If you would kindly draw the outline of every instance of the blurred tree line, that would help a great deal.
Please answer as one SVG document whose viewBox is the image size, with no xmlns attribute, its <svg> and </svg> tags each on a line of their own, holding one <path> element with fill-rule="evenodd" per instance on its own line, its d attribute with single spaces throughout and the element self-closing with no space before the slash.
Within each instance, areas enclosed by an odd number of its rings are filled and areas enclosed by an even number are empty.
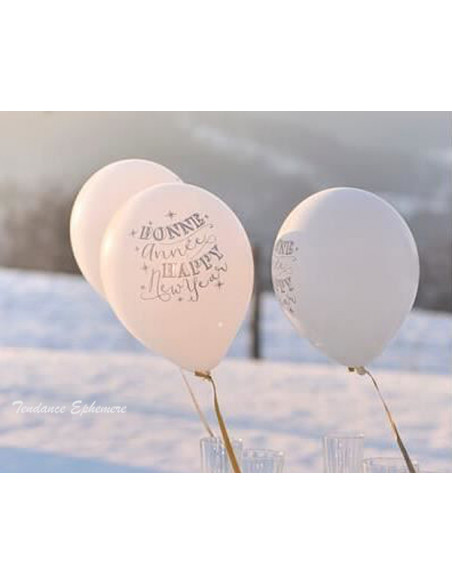
<svg viewBox="0 0 452 584">
<path fill-rule="evenodd" d="M 63 193 L 57 186 L 48 189 L 39 196 L 21 191 L 13 184 L 6 183 L 0 186 L 0 265 L 13 268 L 78 273 L 78 269 L 72 254 L 69 237 L 69 221 L 73 197 Z M 419 212 L 411 216 L 409 222 L 419 248 L 421 267 L 421 280 L 416 305 L 423 308 L 437 310 L 452 311 L 452 238 L 451 217 L 447 214 Z M 259 249 L 261 284 L 264 289 L 271 289 L 271 284 L 269 267 L 271 250 L 275 234 L 251 230 L 252 244 Z M 255 215 L 256 222 L 260 221 L 258 214 Z"/>
</svg>

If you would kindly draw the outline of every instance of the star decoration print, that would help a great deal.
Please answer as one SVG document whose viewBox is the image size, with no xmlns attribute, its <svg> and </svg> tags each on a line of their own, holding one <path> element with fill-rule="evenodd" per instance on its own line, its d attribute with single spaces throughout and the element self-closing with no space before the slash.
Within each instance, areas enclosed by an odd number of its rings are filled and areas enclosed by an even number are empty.
<svg viewBox="0 0 452 584">
<path fill-rule="evenodd" d="M 228 268 L 225 256 L 218 243 L 215 227 L 207 214 L 194 212 L 181 219 L 170 208 L 159 222 L 155 219 L 132 229 L 129 234 L 135 239 L 135 250 L 139 261 L 138 268 L 143 274 L 139 292 L 140 299 L 144 301 L 179 302 L 198 302 L 204 291 L 211 286 L 215 286 L 220 294 L 226 283 L 225 279 Z"/>
</svg>

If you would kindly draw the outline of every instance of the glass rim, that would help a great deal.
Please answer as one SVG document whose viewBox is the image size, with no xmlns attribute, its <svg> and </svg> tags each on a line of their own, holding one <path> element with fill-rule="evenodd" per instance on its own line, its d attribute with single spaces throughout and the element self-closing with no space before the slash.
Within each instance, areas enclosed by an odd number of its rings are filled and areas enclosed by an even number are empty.
<svg viewBox="0 0 452 584">
<path fill-rule="evenodd" d="M 405 463 L 405 461 L 403 457 L 399 457 L 395 456 L 394 457 L 388 456 L 377 456 L 375 457 L 368 457 L 363 460 L 366 461 L 379 461 L 383 460 L 388 461 L 396 461 Z M 412 462 L 418 462 L 414 460 L 413 460 Z"/>
<path fill-rule="evenodd" d="M 224 441 L 223 441 L 222 437 L 216 436 L 205 436 L 200 438 L 200 442 L 211 443 L 220 443 L 224 445 Z M 231 444 L 232 443 L 243 443 L 243 439 L 239 438 L 230 437 Z"/>
<path fill-rule="evenodd" d="M 334 433 L 322 435 L 324 440 L 331 439 L 364 439 L 365 437 L 364 433 L 355 433 L 349 432 L 351 433 Z"/>
<path fill-rule="evenodd" d="M 382 463 L 393 463 L 400 464 L 406 467 L 406 463 L 403 457 L 390 457 L 378 456 L 376 457 L 371 457 L 363 459 L 363 464 L 370 463 L 370 464 L 377 463 L 375 464 Z M 411 459 L 414 466 L 419 464 L 417 460 Z"/>
<path fill-rule="evenodd" d="M 242 458 L 249 458 L 254 457 L 262 459 L 265 458 L 284 458 L 284 452 L 279 450 L 260 448 L 247 448 L 242 451 Z"/>
</svg>

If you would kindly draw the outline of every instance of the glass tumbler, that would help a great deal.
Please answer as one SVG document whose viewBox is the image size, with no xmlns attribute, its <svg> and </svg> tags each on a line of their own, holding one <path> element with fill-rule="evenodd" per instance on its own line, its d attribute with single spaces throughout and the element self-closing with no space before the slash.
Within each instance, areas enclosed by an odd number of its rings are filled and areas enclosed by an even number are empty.
<svg viewBox="0 0 452 584">
<path fill-rule="evenodd" d="M 201 461 L 201 468 L 203 473 L 232 473 L 233 471 L 229 461 L 226 449 L 221 438 L 220 437 L 202 437 L 200 441 Z M 238 462 L 240 466 L 242 456 L 243 444 L 241 439 L 231 439 L 231 443 Z"/>
<path fill-rule="evenodd" d="M 403 458 L 399 457 L 376 457 L 363 460 L 363 473 L 408 473 L 409 471 Z M 416 472 L 419 472 L 419 467 L 418 462 L 412 461 Z"/>
<path fill-rule="evenodd" d="M 284 465 L 284 452 L 266 449 L 245 449 L 242 454 L 241 469 L 243 473 L 282 473 Z"/>
<path fill-rule="evenodd" d="M 324 472 L 329 473 L 362 473 L 362 468 L 364 438 L 364 434 L 331 434 L 323 437 Z"/>
</svg>

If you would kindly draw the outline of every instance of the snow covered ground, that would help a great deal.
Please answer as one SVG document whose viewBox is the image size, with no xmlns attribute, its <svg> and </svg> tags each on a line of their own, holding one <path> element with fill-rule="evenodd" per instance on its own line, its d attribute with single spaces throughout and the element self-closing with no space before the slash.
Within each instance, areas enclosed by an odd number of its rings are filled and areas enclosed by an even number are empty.
<svg viewBox="0 0 452 584">
<path fill-rule="evenodd" d="M 165 360 L 150 356 L 119 324 L 105 302 L 98 298 L 80 277 L 0 269 L 0 471 L 107 472 L 197 472 L 199 468 L 198 440 L 203 433 L 177 369 Z M 362 431 L 366 436 L 366 456 L 397 454 L 388 425 L 370 382 L 328 362 L 293 332 L 270 295 L 265 296 L 263 310 L 263 350 L 266 361 L 252 362 L 246 360 L 249 341 L 245 323 L 230 353 L 241 360 L 226 360 L 217 370 L 221 403 L 232 434 L 244 439 L 246 446 L 275 448 L 286 451 L 286 472 L 313 472 L 322 471 L 321 436 L 327 432 Z M 408 319 L 400 333 L 373 368 L 392 409 L 409 450 L 424 471 L 452 472 L 452 390 L 450 382 L 451 316 L 417 311 Z M 72 403 L 78 400 L 87 405 L 126 407 L 126 413 L 71 415 Z M 192 382 L 213 424 L 210 387 L 196 378 Z M 40 406 L 60 408 L 60 413 L 18 413 L 21 401 L 25 408 Z"/>
<path fill-rule="evenodd" d="M 198 441 L 202 434 L 200 423 L 192 408 L 178 370 L 162 359 L 121 353 L 51 351 L 31 349 L 4 349 L 0 355 L 1 378 L 0 403 L 0 466 L 3 471 L 37 470 L 58 472 L 76 470 L 105 472 L 130 471 L 199 471 Z M 263 362 L 231 361 L 218 367 L 217 377 L 222 407 L 232 435 L 242 438 L 247 446 L 281 449 L 286 452 L 286 472 L 312 472 L 322 470 L 321 437 L 325 432 L 362 431 L 366 436 L 366 456 L 397 454 L 382 408 L 368 380 L 348 373 L 342 368 L 312 364 L 304 366 Z M 452 471 L 451 391 L 446 376 L 379 371 L 378 376 L 411 453 L 424 470 Z M 86 405 L 126 406 L 127 413 L 71 415 L 72 403 L 78 399 Z M 193 379 L 193 385 L 214 426 L 210 386 L 201 380 Z M 17 413 L 16 400 L 30 407 L 40 405 L 66 407 L 66 412 L 50 414 Z"/>
<path fill-rule="evenodd" d="M 149 351 L 130 335 L 117 320 L 106 302 L 97 295 L 81 277 L 69 275 L 0 269 L 0 346 L 90 351 L 95 350 L 121 352 L 140 352 L 148 355 Z M 410 315 L 397 336 L 384 353 L 373 365 L 377 368 L 450 374 L 452 370 L 452 315 L 418 310 Z M 273 295 L 269 293 L 263 295 L 262 320 L 262 350 L 264 359 L 302 363 L 328 364 L 329 360 L 311 346 L 307 340 L 300 339 L 282 313 Z M 249 324 L 245 321 L 228 355 L 235 358 L 247 358 L 249 354 Z"/>
</svg>

